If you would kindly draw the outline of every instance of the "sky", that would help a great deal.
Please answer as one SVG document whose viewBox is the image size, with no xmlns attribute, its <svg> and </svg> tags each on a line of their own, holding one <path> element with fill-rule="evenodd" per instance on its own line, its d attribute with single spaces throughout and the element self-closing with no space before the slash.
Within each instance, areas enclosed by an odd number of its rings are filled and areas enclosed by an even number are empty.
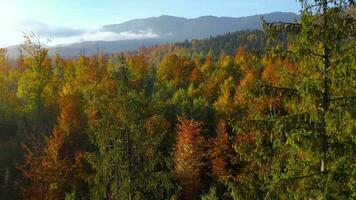
<svg viewBox="0 0 356 200">
<path fill-rule="evenodd" d="M 297 0 L 124 0 L 17 0 L 0 0 L 0 47 L 5 47 L 21 43 L 23 36 L 23 32 L 34 32 L 45 38 L 51 36 L 53 41 L 47 45 L 54 45 L 85 41 L 102 40 L 111 40 L 128 39 L 144 37 L 155 37 L 155 35 L 150 33 L 146 33 L 142 35 L 126 32 L 116 34 L 108 32 L 101 32 L 100 27 L 109 24 L 118 24 L 133 19 L 138 19 L 163 15 L 168 15 L 191 18 L 207 15 L 234 17 L 239 17 L 273 12 L 278 11 L 299 13 L 300 6 Z"/>
</svg>

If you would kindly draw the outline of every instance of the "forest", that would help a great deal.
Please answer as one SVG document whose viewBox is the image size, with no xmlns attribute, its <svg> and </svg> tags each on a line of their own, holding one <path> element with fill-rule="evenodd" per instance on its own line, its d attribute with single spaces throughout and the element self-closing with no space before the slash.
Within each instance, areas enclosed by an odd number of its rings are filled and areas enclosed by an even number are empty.
<svg viewBox="0 0 356 200">
<path fill-rule="evenodd" d="M 269 22 L 263 19 L 264 27 L 263 31 L 254 30 L 238 32 L 203 40 L 196 40 L 141 49 L 135 52 L 128 52 L 109 55 L 100 54 L 92 56 L 80 55 L 75 58 L 51 57 L 47 55 L 48 51 L 39 41 L 36 34 L 26 34 L 22 46 L 23 54 L 15 60 L 9 59 L 5 48 L 0 50 L 0 199 L 57 200 L 151 200 L 169 199 L 173 200 L 310 199 L 356 199 L 356 22 L 356 9 L 354 0 L 317 0 L 313 1 L 302 1 L 300 20 L 293 23 Z"/>
</svg>

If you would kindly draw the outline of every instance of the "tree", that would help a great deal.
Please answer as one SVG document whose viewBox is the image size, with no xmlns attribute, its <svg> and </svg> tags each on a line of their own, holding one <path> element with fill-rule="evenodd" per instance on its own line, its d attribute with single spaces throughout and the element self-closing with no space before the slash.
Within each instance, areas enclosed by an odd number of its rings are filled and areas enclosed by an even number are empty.
<svg viewBox="0 0 356 200">
<path fill-rule="evenodd" d="M 234 134 L 234 139 L 233 144 L 234 150 L 232 159 L 233 165 L 233 173 L 231 179 L 225 182 L 230 192 L 233 199 L 262 199 L 266 197 L 273 179 L 281 173 L 280 163 L 285 162 L 283 155 L 284 151 L 280 144 L 281 138 L 283 138 L 282 132 L 277 131 L 272 128 L 271 124 L 274 119 L 282 115 L 278 111 L 281 107 L 279 94 L 269 95 L 260 91 L 261 85 L 263 85 L 262 74 L 260 67 L 262 60 L 253 53 L 241 53 L 237 58 L 241 69 L 242 77 L 236 89 L 233 104 L 236 110 L 229 118 L 229 122 L 232 126 Z"/>
<path fill-rule="evenodd" d="M 145 123 L 145 134 L 142 138 L 144 146 L 144 151 L 142 152 L 142 156 L 144 159 L 145 164 L 143 169 L 143 173 L 146 177 L 147 181 L 143 190 L 143 192 L 146 193 L 145 199 L 167 199 L 174 195 L 178 190 L 177 184 L 172 175 L 171 171 L 174 165 L 174 161 L 171 156 L 172 152 L 172 148 L 174 144 L 174 139 L 175 134 L 172 134 L 172 130 L 171 125 L 162 115 L 154 115 L 147 119 Z"/>
<path fill-rule="evenodd" d="M 234 156 L 233 154 L 232 143 L 230 142 L 228 134 L 226 129 L 226 125 L 224 121 L 220 121 L 217 128 L 217 134 L 213 141 L 212 140 L 212 145 L 211 149 L 209 153 L 211 162 L 212 172 L 213 177 L 217 180 L 223 182 L 227 180 L 233 176 L 231 167 L 232 167 L 233 162 L 232 160 Z"/>
<path fill-rule="evenodd" d="M 20 113 L 18 109 L 20 103 L 16 95 L 16 91 L 14 87 L 16 83 L 16 78 L 14 78 L 14 71 L 7 56 L 7 49 L 0 49 L 0 186 L 0 199 L 12 199 L 17 198 L 16 192 L 16 188 L 14 184 L 17 173 L 15 169 L 21 153 L 20 145 L 19 147 L 18 143 L 18 139 L 16 134 L 18 127 L 18 121 L 20 118 Z"/>
<path fill-rule="evenodd" d="M 140 88 L 144 89 L 146 83 L 149 79 L 148 80 L 150 73 L 149 75 L 150 69 L 149 65 L 148 60 L 143 51 L 145 50 L 141 50 L 137 55 L 133 55 L 128 58 L 128 66 L 133 75 L 132 79 L 133 83 L 135 86 L 135 88 Z"/>
<path fill-rule="evenodd" d="M 356 8 L 353 0 L 300 0 L 302 7 L 300 19 L 290 23 L 268 22 L 263 19 L 263 31 L 243 31 L 180 44 L 170 44 L 141 49 L 137 51 L 111 55 L 80 56 L 71 58 L 62 58 L 58 55 L 50 57 L 35 34 L 25 35 L 24 51 L 15 62 L 7 58 L 5 49 L 0 49 L 0 199 L 18 199 L 15 193 L 18 189 L 24 199 L 145 199 L 149 200 L 174 199 L 355 199 L 355 132 L 356 128 L 355 115 L 355 77 L 356 55 L 355 42 Z M 23 176 L 16 182 L 16 165 L 22 158 L 24 162 L 18 167 Z M 25 150 L 20 154 L 19 145 L 22 141 Z"/>
<path fill-rule="evenodd" d="M 183 188 L 183 195 L 182 195 L 184 199 L 197 199 L 200 193 L 202 186 L 202 177 L 204 164 L 203 161 L 204 152 L 203 154 L 203 147 L 204 139 L 201 135 L 202 130 L 201 123 L 183 118 L 179 118 L 177 141 L 175 152 L 175 171 L 176 175 L 180 182 Z"/>
<path fill-rule="evenodd" d="M 354 9 L 354 1 L 340 0 L 333 1 L 321 0 L 302 1 L 301 23 L 265 23 L 266 30 L 274 36 L 282 32 L 288 32 L 291 39 L 287 50 L 277 49 L 271 51 L 281 57 L 286 57 L 298 66 L 297 70 L 291 70 L 287 67 L 280 70 L 278 84 L 273 81 L 264 88 L 275 93 L 279 93 L 283 98 L 284 106 L 288 113 L 276 118 L 273 124 L 274 130 L 282 133 L 287 137 L 279 144 L 290 149 L 287 153 L 286 164 L 281 166 L 283 173 L 278 174 L 272 184 L 267 196 L 270 197 L 273 193 L 277 195 L 282 191 L 287 191 L 287 195 L 294 198 L 351 198 L 355 195 L 350 184 L 355 170 L 345 167 L 353 165 L 349 161 L 354 151 L 355 140 L 349 137 L 351 132 L 355 130 L 355 124 L 350 107 L 355 100 L 354 82 L 350 76 L 353 72 L 355 60 L 355 29 L 356 21 Z"/>
<path fill-rule="evenodd" d="M 52 96 L 49 94 L 52 90 L 50 86 L 51 76 L 51 69 L 50 60 L 47 58 L 48 50 L 42 46 L 38 35 L 31 33 L 24 36 L 25 40 L 21 47 L 29 54 L 25 60 L 29 66 L 22 75 L 18 83 L 17 95 L 24 103 L 24 111 L 28 113 L 25 124 L 27 124 L 27 131 L 31 134 L 37 136 L 42 133 L 51 131 L 52 126 L 54 124 L 49 122 L 55 121 L 55 115 L 49 115 L 54 102 L 52 101 L 46 101 L 46 98 Z"/>
<path fill-rule="evenodd" d="M 98 150 L 87 154 L 87 159 L 95 172 L 89 176 L 89 183 L 91 187 L 91 197 L 94 199 L 103 199 L 107 198 L 116 199 L 165 199 L 169 198 L 175 186 L 167 168 L 171 165 L 168 158 L 162 159 L 162 152 L 157 149 L 165 148 L 163 139 L 167 133 L 164 129 L 168 127 L 167 122 L 160 118 L 151 118 L 147 110 L 148 102 L 143 91 L 135 89 L 135 85 L 132 78 L 132 72 L 128 67 L 125 56 L 122 54 L 111 59 L 107 75 L 89 92 L 94 95 L 89 95 L 88 102 L 88 106 L 86 111 L 89 119 L 89 134 L 92 142 Z M 145 121 L 145 119 L 157 126 L 148 125 Z"/>
<path fill-rule="evenodd" d="M 189 77 L 191 73 L 195 66 L 194 62 L 189 59 L 186 57 L 182 57 L 182 58 L 175 54 L 173 54 L 165 57 L 162 61 L 158 69 L 158 78 L 162 83 L 166 81 L 171 81 L 175 87 L 176 88 L 182 87 L 186 87 L 189 83 Z"/>
<path fill-rule="evenodd" d="M 58 117 L 57 122 L 50 136 L 46 138 L 46 144 L 43 150 L 33 150 L 33 148 L 38 148 L 42 146 L 35 143 L 25 146 L 27 153 L 24 165 L 20 167 L 25 178 L 29 181 L 29 185 L 22 188 L 22 196 L 27 199 L 65 199 L 66 193 L 77 192 L 76 194 L 86 196 L 76 187 L 84 181 L 81 180 L 83 157 L 84 153 L 87 149 L 87 140 L 84 131 L 84 120 L 79 106 L 81 101 L 80 97 L 77 93 L 72 91 L 73 85 L 68 84 L 64 88 L 61 94 L 59 106 L 60 106 L 60 113 Z"/>
</svg>

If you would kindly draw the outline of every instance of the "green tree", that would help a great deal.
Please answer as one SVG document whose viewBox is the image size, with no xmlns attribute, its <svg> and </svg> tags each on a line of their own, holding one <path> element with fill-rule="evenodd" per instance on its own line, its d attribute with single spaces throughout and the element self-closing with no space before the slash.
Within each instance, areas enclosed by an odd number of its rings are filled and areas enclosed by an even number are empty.
<svg viewBox="0 0 356 200">
<path fill-rule="evenodd" d="M 91 190 L 93 199 L 103 199 L 107 198 L 118 199 L 164 199 L 169 198 L 174 186 L 171 180 L 169 169 L 170 163 L 169 158 L 163 158 L 159 149 L 163 148 L 164 140 L 168 126 L 164 120 L 159 118 L 149 118 L 150 122 L 162 127 L 153 127 L 145 122 L 149 115 L 147 107 L 148 103 L 143 90 L 136 90 L 132 77 L 132 73 L 129 68 L 124 55 L 120 55 L 111 59 L 108 71 L 108 75 L 96 86 L 88 100 L 87 112 L 89 119 L 89 130 L 92 143 L 97 147 L 97 151 L 90 153 L 87 157 L 94 171 L 90 178 Z M 163 124 L 157 124 L 156 120 L 158 120 Z M 169 156 L 169 151 L 164 154 Z"/>
<path fill-rule="evenodd" d="M 288 54 L 298 65 L 299 76 L 292 73 L 285 74 L 281 81 L 283 85 L 296 92 L 295 98 L 291 98 L 288 108 L 291 116 L 299 116 L 294 118 L 296 127 L 290 125 L 280 127 L 290 128 L 287 141 L 293 151 L 286 169 L 287 173 L 284 178 L 290 185 L 291 193 L 297 198 L 304 198 L 308 197 L 328 199 L 333 198 L 355 198 L 355 193 L 352 184 L 356 171 L 354 167 L 355 161 L 352 156 L 355 152 L 355 138 L 351 136 L 355 131 L 356 123 L 352 106 L 355 102 L 355 46 L 355 39 L 356 19 L 354 1 L 342 0 L 331 1 L 323 0 L 302 1 L 303 7 L 299 33 L 292 37 Z M 286 26 L 289 32 L 299 28 L 293 24 Z M 280 26 L 276 24 L 269 24 L 271 30 Z M 304 126 L 298 126 L 301 122 Z"/>
<path fill-rule="evenodd" d="M 14 86 L 16 85 L 16 80 L 14 77 L 14 71 L 10 65 L 10 61 L 7 57 L 7 53 L 6 49 L 0 49 L 0 164 L 0 199 L 12 199 L 16 198 L 16 189 L 14 183 L 16 172 L 15 167 L 18 162 L 20 155 L 20 147 L 19 147 L 17 131 L 18 127 L 18 121 L 20 118 L 20 113 L 18 109 L 20 103 L 16 95 L 16 90 Z"/>
<path fill-rule="evenodd" d="M 51 94 L 53 91 L 50 83 L 52 79 L 51 63 L 47 56 L 48 50 L 42 46 L 38 35 L 31 33 L 24 36 L 25 40 L 21 47 L 27 52 L 27 56 L 25 60 L 27 62 L 29 67 L 23 73 L 18 83 L 17 96 L 22 100 L 24 112 L 27 113 L 24 120 L 26 125 L 27 132 L 37 137 L 40 133 L 50 132 L 55 120 L 55 115 L 51 114 L 55 101 Z"/>
<path fill-rule="evenodd" d="M 262 76 L 247 90 L 249 94 L 247 99 L 240 95 L 239 100 L 249 100 L 250 104 L 244 108 L 254 107 L 241 123 L 237 126 L 239 131 L 254 134 L 254 141 L 248 149 L 253 148 L 257 150 L 250 153 L 243 149 L 245 145 L 237 145 L 237 153 L 250 155 L 249 164 L 242 169 L 250 168 L 254 162 L 258 164 L 256 170 L 263 170 L 256 174 L 263 173 L 264 177 L 259 175 L 260 185 L 255 185 L 259 192 L 258 197 L 266 199 L 285 198 L 292 198 L 301 199 L 308 198 L 323 199 L 354 198 L 355 194 L 353 185 L 355 172 L 354 165 L 355 138 L 351 136 L 355 129 L 354 110 L 352 106 L 355 100 L 355 84 L 354 80 L 355 70 L 355 22 L 354 1 L 338 1 L 316 0 L 314 1 L 302 1 L 301 23 L 269 23 L 265 22 L 264 26 L 268 34 L 275 36 L 288 33 L 291 38 L 287 49 L 276 48 L 265 55 L 273 60 L 273 67 L 265 63 Z M 236 192 L 232 192 L 237 199 L 242 197 Z M 256 180 L 251 179 L 249 183 L 256 184 Z M 245 126 L 253 123 L 252 129 Z M 236 189 L 238 185 L 230 184 Z M 259 77 L 261 72 L 257 71 Z"/>
</svg>

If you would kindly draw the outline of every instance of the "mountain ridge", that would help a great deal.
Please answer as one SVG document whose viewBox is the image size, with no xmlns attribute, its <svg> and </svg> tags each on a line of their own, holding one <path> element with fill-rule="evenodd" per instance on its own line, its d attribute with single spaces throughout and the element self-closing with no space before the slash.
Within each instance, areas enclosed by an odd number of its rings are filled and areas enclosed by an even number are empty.
<svg viewBox="0 0 356 200">
<path fill-rule="evenodd" d="M 125 51 L 132 51 L 144 46 L 150 46 L 169 43 L 181 42 L 185 40 L 202 39 L 234 32 L 246 30 L 261 30 L 262 26 L 261 16 L 262 17 L 269 21 L 277 21 L 290 22 L 300 19 L 297 14 L 290 12 L 272 12 L 270 13 L 253 15 L 242 17 L 228 17 L 224 16 L 220 17 L 209 15 L 192 18 L 179 17 L 168 15 L 163 15 L 156 17 L 152 17 L 141 19 L 134 19 L 118 24 L 109 24 L 101 27 L 99 30 L 105 32 L 109 32 L 119 34 L 125 33 L 136 34 L 148 34 L 152 36 L 151 38 L 132 39 L 108 41 L 103 40 L 99 41 L 87 41 L 58 46 L 50 48 L 50 55 L 60 54 L 65 57 L 69 57 L 76 56 L 84 52 L 88 55 L 96 54 L 98 45 L 100 46 L 100 51 L 107 54 Z M 12 46 L 7 48 L 9 53 L 9 57 L 14 58 L 20 55 L 19 46 Z"/>
<path fill-rule="evenodd" d="M 138 33 L 146 31 L 150 31 L 162 37 L 177 41 L 187 39 L 199 39 L 211 36 L 215 36 L 220 34 L 242 30 L 255 29 L 261 29 L 262 27 L 261 17 L 263 17 L 269 21 L 278 21 L 291 22 L 298 19 L 298 15 L 290 12 L 273 12 L 269 13 L 242 17 L 225 17 L 227 16 L 219 17 L 209 15 L 192 18 L 177 17 L 168 15 L 162 15 L 158 17 L 153 17 L 142 19 L 136 19 L 118 24 L 111 24 L 103 26 L 100 30 L 118 33 L 128 31 Z"/>
</svg>

